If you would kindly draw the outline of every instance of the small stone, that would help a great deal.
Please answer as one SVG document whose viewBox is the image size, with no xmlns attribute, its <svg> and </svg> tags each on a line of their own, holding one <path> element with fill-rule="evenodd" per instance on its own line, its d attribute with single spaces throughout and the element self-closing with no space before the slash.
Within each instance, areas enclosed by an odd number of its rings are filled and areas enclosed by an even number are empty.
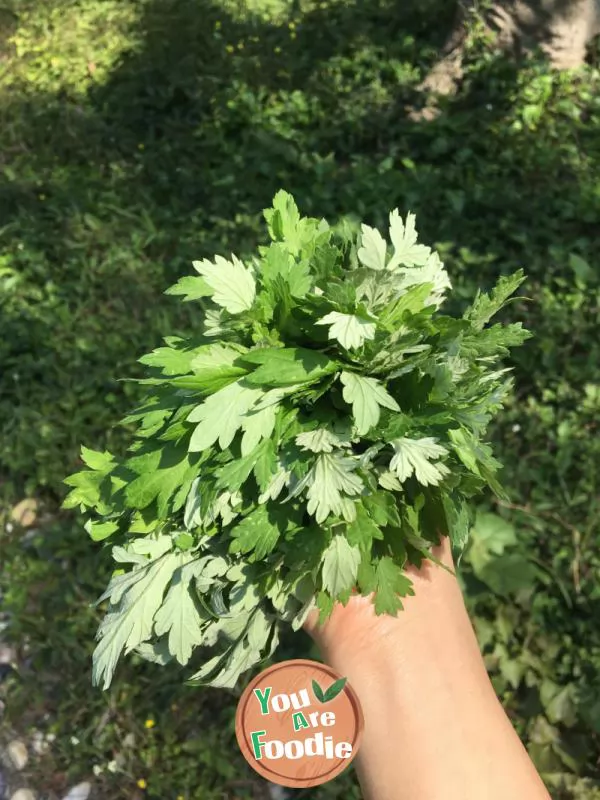
<svg viewBox="0 0 600 800">
<path fill-rule="evenodd" d="M 12 508 L 11 515 L 12 520 L 22 527 L 29 527 L 33 525 L 37 518 L 38 502 L 33 498 L 25 498 Z"/>
<path fill-rule="evenodd" d="M 7 755 L 16 770 L 22 770 L 28 762 L 28 753 L 27 748 L 23 742 L 19 740 L 12 740 L 7 747 Z"/>
<path fill-rule="evenodd" d="M 83 782 L 70 789 L 69 791 L 61 800 L 87 800 L 90 794 L 91 790 L 91 783 L 87 782 Z"/>
<path fill-rule="evenodd" d="M 14 648 L 4 643 L 0 643 L 0 664 L 11 664 L 15 663 L 16 659 L 16 652 Z"/>
<path fill-rule="evenodd" d="M 10 800 L 36 800 L 36 796 L 34 792 L 29 789 L 25 788 L 21 788 L 11 795 Z"/>
</svg>

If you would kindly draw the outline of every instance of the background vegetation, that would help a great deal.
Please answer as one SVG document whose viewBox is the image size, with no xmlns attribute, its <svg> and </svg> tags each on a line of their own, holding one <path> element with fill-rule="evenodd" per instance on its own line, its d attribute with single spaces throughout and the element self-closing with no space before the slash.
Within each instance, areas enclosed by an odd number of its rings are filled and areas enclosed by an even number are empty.
<svg viewBox="0 0 600 800">
<path fill-rule="evenodd" d="M 18 647 L 13 669 L 1 668 L 0 744 L 15 732 L 36 745 L 22 779 L 50 800 L 78 781 L 93 780 L 95 798 L 203 799 L 265 796 L 265 789 L 238 755 L 233 724 L 236 692 L 184 689 L 178 671 L 127 662 L 108 694 L 90 688 L 90 659 L 96 620 L 91 604 L 106 581 L 107 560 L 102 550 L 88 541 L 78 519 L 59 510 L 63 477 L 77 468 L 79 445 L 122 449 L 129 432 L 114 425 L 134 401 L 138 387 L 115 379 L 141 374 L 137 359 L 166 336 L 191 331 L 197 315 L 162 292 L 189 269 L 191 260 L 219 252 L 248 254 L 263 237 L 260 213 L 281 186 L 294 194 L 304 212 L 332 219 L 351 214 L 381 226 L 390 207 L 416 212 L 422 240 L 440 249 L 457 290 L 456 306 L 502 274 L 525 267 L 527 300 L 513 304 L 507 317 L 523 320 L 536 336 L 516 355 L 514 397 L 492 432 L 512 504 L 483 501 L 461 577 L 495 686 L 555 798 L 600 798 L 600 559 L 597 546 L 600 384 L 599 290 L 600 192 L 600 75 L 597 56 L 577 72 L 558 73 L 535 55 L 518 65 L 501 57 L 473 19 L 462 85 L 433 121 L 421 121 L 407 111 L 421 102 L 417 89 L 452 24 L 453 5 L 439 0 L 245 0 L 4 0 L 0 12 L 0 464 L 1 499 L 0 636 Z M 359 797 L 352 774 L 303 797 Z M 282 658 L 309 653 L 307 641 L 297 634 L 281 652 Z"/>
</svg>

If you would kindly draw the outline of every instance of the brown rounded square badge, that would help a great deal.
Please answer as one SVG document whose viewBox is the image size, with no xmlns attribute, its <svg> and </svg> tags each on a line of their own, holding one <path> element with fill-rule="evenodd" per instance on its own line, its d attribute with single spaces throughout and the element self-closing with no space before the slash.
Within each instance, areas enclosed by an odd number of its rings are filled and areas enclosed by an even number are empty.
<svg viewBox="0 0 600 800">
<path fill-rule="evenodd" d="M 363 714 L 358 698 L 346 679 L 324 664 L 308 660 L 290 660 L 272 666 L 260 673 L 246 688 L 239 702 L 236 715 L 236 736 L 242 753 L 254 770 L 271 782 L 293 788 L 312 787 L 326 782 L 338 776 L 350 763 L 358 751 L 364 726 Z"/>
</svg>

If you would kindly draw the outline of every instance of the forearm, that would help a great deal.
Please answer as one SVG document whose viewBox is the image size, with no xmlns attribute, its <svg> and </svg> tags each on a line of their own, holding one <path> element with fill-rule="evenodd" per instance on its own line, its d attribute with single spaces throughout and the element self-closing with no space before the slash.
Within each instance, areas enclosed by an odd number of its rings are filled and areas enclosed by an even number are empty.
<svg viewBox="0 0 600 800">
<path fill-rule="evenodd" d="M 349 681 L 360 698 L 365 718 L 365 730 L 357 765 L 363 791 L 372 800 L 548 800 L 548 794 L 498 700 L 490 683 L 456 578 L 431 564 L 426 572 L 414 573 L 416 596 L 405 600 L 405 609 L 394 619 L 374 619 L 368 603 L 360 599 L 358 608 L 340 608 L 329 627 L 317 635 L 325 660 Z"/>
</svg>

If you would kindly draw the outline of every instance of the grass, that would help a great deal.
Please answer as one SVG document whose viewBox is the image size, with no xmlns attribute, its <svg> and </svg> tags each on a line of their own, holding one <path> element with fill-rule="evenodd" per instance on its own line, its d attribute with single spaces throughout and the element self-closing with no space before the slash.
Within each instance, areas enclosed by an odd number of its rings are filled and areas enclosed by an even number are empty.
<svg viewBox="0 0 600 800">
<path fill-rule="evenodd" d="M 439 246 L 457 289 L 458 304 L 505 272 L 524 266 L 529 300 L 514 304 L 507 317 L 523 320 L 536 336 L 515 357 L 515 393 L 493 432 L 512 502 L 502 507 L 486 497 L 481 505 L 513 526 L 518 541 L 506 553 L 536 567 L 520 585 L 493 590 L 467 563 L 463 574 L 467 596 L 495 686 L 556 798 L 590 799 L 599 796 L 600 654 L 597 544 L 600 382 L 598 249 L 600 206 L 600 71 L 594 62 L 575 73 L 555 74 L 537 57 L 518 65 L 502 60 L 486 40 L 472 36 L 464 82 L 433 122 L 415 122 L 406 110 L 420 101 L 416 86 L 433 62 L 453 14 L 438 0 L 402 4 L 388 0 L 306 2 L 203 0 L 11 0 L 0 9 L 0 486 L 4 512 L 0 582 L 10 638 L 20 643 L 19 669 L 0 686 L 8 706 L 1 724 L 28 737 L 35 729 L 55 736 L 46 753 L 30 760 L 25 778 L 45 797 L 54 798 L 78 780 L 93 779 L 98 797 L 209 798 L 264 796 L 264 789 L 238 755 L 233 733 L 234 693 L 185 690 L 178 672 L 127 662 L 109 694 L 90 689 L 90 660 L 96 616 L 90 605 L 104 582 L 107 566 L 102 549 L 88 542 L 78 519 L 57 510 L 64 476 L 77 466 L 80 443 L 119 450 L 129 434 L 114 424 L 135 401 L 136 386 L 116 379 L 140 374 L 137 359 L 167 336 L 194 329 L 195 312 L 162 295 L 193 260 L 219 252 L 249 253 L 261 238 L 260 213 L 280 186 L 292 192 L 305 212 L 333 219 L 352 214 L 379 225 L 391 206 L 416 212 L 422 239 Z M 26 532 L 10 519 L 10 510 L 24 495 L 38 498 L 38 519 Z M 321 798 L 357 793 L 351 776 L 304 795 Z M 280 657 L 309 652 L 305 639 L 287 641 Z"/>
</svg>

